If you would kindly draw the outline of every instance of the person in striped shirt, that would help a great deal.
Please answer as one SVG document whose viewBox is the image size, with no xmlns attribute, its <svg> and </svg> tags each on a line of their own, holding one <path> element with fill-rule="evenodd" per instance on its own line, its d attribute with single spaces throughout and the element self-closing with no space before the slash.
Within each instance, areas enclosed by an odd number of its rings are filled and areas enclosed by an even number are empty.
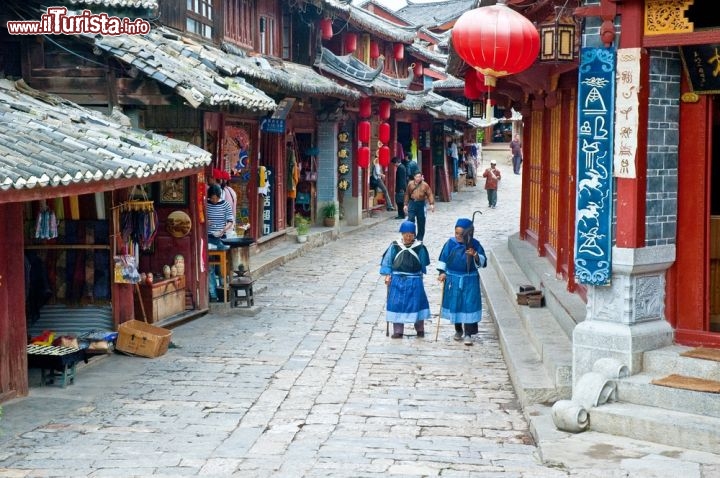
<svg viewBox="0 0 720 478">
<path fill-rule="evenodd" d="M 232 229 L 234 223 L 232 213 L 231 205 L 223 199 L 221 199 L 222 191 L 218 184 L 213 184 L 208 189 L 206 212 L 208 240 L 208 249 L 229 249 L 229 246 L 225 245 L 221 239 L 225 237 L 227 232 Z M 217 272 L 218 266 L 209 267 L 208 281 L 209 279 L 209 291 L 210 301 L 218 301 L 217 294 Z"/>
</svg>

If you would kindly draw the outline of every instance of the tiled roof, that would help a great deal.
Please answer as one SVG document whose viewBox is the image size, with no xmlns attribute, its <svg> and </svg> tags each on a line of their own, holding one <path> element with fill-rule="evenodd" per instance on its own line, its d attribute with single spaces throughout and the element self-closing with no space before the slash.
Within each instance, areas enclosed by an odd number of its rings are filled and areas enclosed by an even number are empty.
<svg viewBox="0 0 720 478">
<path fill-rule="evenodd" d="M 406 49 L 408 53 L 421 59 L 435 64 L 444 66 L 446 64 L 448 56 L 445 54 L 440 53 L 434 50 L 429 49 L 428 47 L 417 42 L 407 46 Z"/>
<path fill-rule="evenodd" d="M 129 122 L 123 115 L 116 119 L 82 107 L 56 96 L 31 89 L 21 81 L 16 83 L 0 78 L 0 191 L 66 186 L 75 183 L 85 183 L 127 178 L 146 178 L 163 172 L 178 171 L 205 166 L 210 163 L 211 153 L 191 144 L 128 126 Z"/>
<path fill-rule="evenodd" d="M 475 7 L 477 0 L 442 0 L 435 2 L 430 2 L 416 3 L 409 1 L 407 5 L 396 11 L 396 14 L 410 23 L 416 25 L 429 27 L 442 25 L 458 18 L 466 11 Z"/>
<path fill-rule="evenodd" d="M 104 51 L 149 77 L 171 88 L 194 107 L 204 106 L 237 106 L 244 110 L 255 112 L 265 112 L 275 110 L 276 102 L 262 91 L 249 84 L 242 78 L 234 77 L 236 68 L 232 60 L 221 50 L 180 35 L 164 27 L 152 29 L 148 35 L 135 35 L 103 36 L 80 35 L 85 39 L 92 42 L 96 48 Z"/>
<path fill-rule="evenodd" d="M 379 63 L 377 68 L 373 69 L 351 55 L 337 56 L 327 49 L 322 48 L 321 53 L 316 59 L 315 66 L 322 71 L 333 75 L 361 89 L 368 94 L 394 99 L 403 99 L 407 91 L 407 86 L 412 80 L 411 68 L 409 70 L 409 77 L 402 79 L 395 79 L 381 73 L 383 66 L 382 59 Z"/>
<path fill-rule="evenodd" d="M 413 26 L 400 26 L 362 8 L 352 5 L 347 18 L 348 23 L 363 31 L 367 31 L 377 37 L 387 41 L 407 43 L 412 43 L 417 34 L 417 27 Z"/>
<path fill-rule="evenodd" d="M 321 75 L 310 67 L 272 57 L 258 56 L 248 56 L 232 45 L 226 44 L 222 47 L 226 54 L 226 59 L 233 63 L 233 74 L 245 77 L 248 81 L 261 88 L 269 84 L 289 95 L 303 96 L 308 94 L 319 96 L 328 96 L 348 100 L 356 100 L 361 96 L 358 91 L 345 87 Z"/>
<path fill-rule="evenodd" d="M 418 111 L 425 110 L 432 116 L 442 119 L 452 119 L 462 121 L 475 128 L 486 126 L 479 118 L 467 119 L 467 113 L 466 106 L 431 91 L 425 92 L 415 92 L 409 93 L 403 101 L 396 105 L 398 109 L 409 111 Z"/>
<path fill-rule="evenodd" d="M 158 0 L 69 0 L 70 4 L 87 5 L 100 5 L 106 7 L 130 7 L 134 8 L 157 9 L 158 7 Z"/>
</svg>

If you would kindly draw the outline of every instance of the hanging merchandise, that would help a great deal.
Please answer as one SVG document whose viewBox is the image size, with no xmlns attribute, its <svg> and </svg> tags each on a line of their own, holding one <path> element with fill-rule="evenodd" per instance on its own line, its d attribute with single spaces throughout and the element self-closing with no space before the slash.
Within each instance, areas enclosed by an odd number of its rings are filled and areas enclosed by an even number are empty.
<svg viewBox="0 0 720 478">
<path fill-rule="evenodd" d="M 133 200 L 122 203 L 119 207 L 120 217 L 121 237 L 124 243 L 129 244 L 136 243 L 143 252 L 151 249 L 157 230 L 158 219 L 153 202 L 147 199 L 144 189 L 141 188 L 143 200 Z M 137 187 L 134 185 L 129 197 L 135 197 Z"/>
<path fill-rule="evenodd" d="M 56 216 L 54 211 L 44 204 L 42 209 L 38 214 L 36 221 L 35 234 L 35 238 L 46 240 L 58 237 L 58 225 Z"/>
</svg>

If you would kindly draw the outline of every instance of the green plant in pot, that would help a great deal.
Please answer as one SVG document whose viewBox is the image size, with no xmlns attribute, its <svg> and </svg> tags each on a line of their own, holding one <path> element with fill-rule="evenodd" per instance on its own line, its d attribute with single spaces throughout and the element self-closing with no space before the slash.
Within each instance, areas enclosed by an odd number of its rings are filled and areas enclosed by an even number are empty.
<svg viewBox="0 0 720 478">
<path fill-rule="evenodd" d="M 321 209 L 321 213 L 323 217 L 323 222 L 326 227 L 335 227 L 335 221 L 338 211 L 337 204 L 333 201 L 324 204 Z"/>
<path fill-rule="evenodd" d="M 310 225 L 309 219 L 297 213 L 294 217 L 294 224 L 297 232 L 298 242 L 305 242 L 309 233 Z"/>
</svg>

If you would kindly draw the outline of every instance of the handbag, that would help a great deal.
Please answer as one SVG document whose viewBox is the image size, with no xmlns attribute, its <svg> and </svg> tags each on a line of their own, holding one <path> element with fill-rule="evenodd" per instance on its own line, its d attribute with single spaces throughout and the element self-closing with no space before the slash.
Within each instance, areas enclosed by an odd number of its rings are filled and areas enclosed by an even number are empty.
<svg viewBox="0 0 720 478">
<path fill-rule="evenodd" d="M 311 157 L 310 168 L 307 170 L 303 171 L 303 180 L 312 182 L 317 181 L 318 175 L 316 162 L 314 157 L 315 156 Z"/>
</svg>

